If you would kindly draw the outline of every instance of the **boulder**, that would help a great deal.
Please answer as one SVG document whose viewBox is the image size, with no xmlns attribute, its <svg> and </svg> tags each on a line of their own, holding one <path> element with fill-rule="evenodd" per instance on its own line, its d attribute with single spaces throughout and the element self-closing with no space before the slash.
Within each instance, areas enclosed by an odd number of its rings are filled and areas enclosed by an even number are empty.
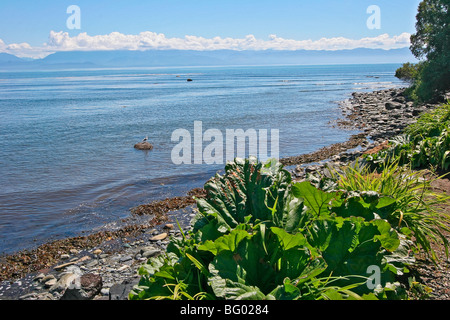
<svg viewBox="0 0 450 320">
<path fill-rule="evenodd" d="M 390 102 L 385 103 L 385 106 L 386 110 L 402 109 L 400 108 L 402 108 L 402 104 L 395 102 L 392 101 Z"/>
<path fill-rule="evenodd" d="M 135 150 L 136 149 L 141 150 L 151 150 L 153 149 L 153 145 L 148 142 L 141 142 L 134 145 Z"/>
<path fill-rule="evenodd" d="M 76 284 L 80 276 L 77 274 L 69 272 L 70 273 L 66 273 L 63 275 L 61 277 L 58 281 L 53 284 L 49 290 L 51 293 L 56 292 L 63 292 L 68 288 Z"/>
<path fill-rule="evenodd" d="M 64 294 L 61 298 L 61 300 L 91 300 L 100 293 L 103 285 L 102 279 L 101 275 L 90 273 L 81 276 L 80 280 L 79 285 L 70 287 L 65 290 Z"/>
<path fill-rule="evenodd" d="M 109 295 L 109 300 L 128 300 L 128 296 L 133 287 L 139 283 L 139 278 L 134 278 L 136 279 L 128 279 L 119 284 L 115 284 L 110 288 Z"/>
<path fill-rule="evenodd" d="M 413 110 L 412 114 L 415 118 L 416 117 L 423 113 L 424 111 L 424 110 L 420 108 L 417 108 Z"/>
</svg>

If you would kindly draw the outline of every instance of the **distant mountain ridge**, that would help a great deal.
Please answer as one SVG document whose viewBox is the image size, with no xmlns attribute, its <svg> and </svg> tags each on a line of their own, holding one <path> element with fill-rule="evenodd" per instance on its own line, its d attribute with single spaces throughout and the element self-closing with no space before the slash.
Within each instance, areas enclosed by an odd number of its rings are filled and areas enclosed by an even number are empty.
<svg viewBox="0 0 450 320">
<path fill-rule="evenodd" d="M 7 63 L 19 62 L 19 63 L 24 61 L 26 60 L 17 57 L 13 55 L 6 53 L 0 53 L 0 64 Z"/>
<path fill-rule="evenodd" d="M 302 50 L 290 51 L 272 50 L 250 51 L 219 50 L 211 51 L 177 50 L 120 51 L 81 51 L 59 52 L 50 55 L 44 58 L 31 61 L 5 53 L 0 53 L 0 69 L 66 68 L 143 67 L 221 66 L 242 65 L 308 65 L 331 64 L 359 64 L 416 62 L 416 60 L 408 48 L 396 49 L 389 50 L 360 48 L 360 49 L 329 51 Z"/>
</svg>

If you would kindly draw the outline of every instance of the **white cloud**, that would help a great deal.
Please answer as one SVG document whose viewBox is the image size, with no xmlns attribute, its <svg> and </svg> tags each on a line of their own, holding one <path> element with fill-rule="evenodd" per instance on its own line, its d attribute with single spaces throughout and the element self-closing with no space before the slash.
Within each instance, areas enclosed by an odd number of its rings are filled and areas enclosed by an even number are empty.
<svg viewBox="0 0 450 320">
<path fill-rule="evenodd" d="M 269 36 L 267 40 L 258 39 L 253 35 L 248 35 L 243 38 L 216 37 L 210 38 L 188 35 L 183 38 L 167 38 L 164 34 L 147 31 L 134 35 L 128 35 L 116 32 L 105 35 L 91 36 L 84 32 L 72 37 L 66 32 L 59 32 L 51 31 L 47 42 L 39 47 L 33 47 L 26 43 L 6 45 L 0 38 L 0 52 L 7 52 L 22 57 L 42 58 L 51 53 L 62 51 L 87 51 L 110 50 L 164 50 L 168 49 L 191 50 L 218 50 L 222 49 L 237 50 L 336 50 L 362 48 L 385 49 L 407 48 L 410 44 L 410 33 L 404 33 L 392 37 L 387 34 L 359 39 L 350 39 L 342 37 L 324 38 L 317 40 L 303 40 L 285 39 L 273 34 Z"/>
</svg>

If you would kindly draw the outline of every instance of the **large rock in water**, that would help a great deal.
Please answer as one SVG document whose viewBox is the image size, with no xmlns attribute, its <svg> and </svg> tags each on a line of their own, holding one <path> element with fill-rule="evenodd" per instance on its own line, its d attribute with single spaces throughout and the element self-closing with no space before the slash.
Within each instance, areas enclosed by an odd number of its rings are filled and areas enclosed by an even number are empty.
<svg viewBox="0 0 450 320">
<path fill-rule="evenodd" d="M 134 145 L 135 150 L 136 149 L 141 150 L 151 150 L 153 149 L 153 145 L 148 142 L 141 142 Z"/>
</svg>

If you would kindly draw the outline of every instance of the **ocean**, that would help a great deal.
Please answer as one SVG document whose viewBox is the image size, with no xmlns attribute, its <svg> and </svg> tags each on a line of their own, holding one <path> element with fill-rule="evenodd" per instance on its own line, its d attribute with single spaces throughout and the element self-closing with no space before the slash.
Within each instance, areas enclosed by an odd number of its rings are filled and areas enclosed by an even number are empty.
<svg viewBox="0 0 450 320">
<path fill-rule="evenodd" d="M 178 143 L 172 140 L 172 133 L 179 128 L 194 134 L 194 123 L 201 121 L 203 130 L 214 129 L 225 134 L 227 129 L 279 130 L 279 154 L 280 158 L 312 152 L 331 144 L 346 141 L 353 132 L 335 128 L 329 123 L 341 116 L 338 102 L 348 99 L 354 91 L 369 91 L 406 86 L 393 75 L 399 66 L 395 64 L 375 65 L 223 67 L 147 68 L 32 71 L 0 71 L 0 255 L 34 247 L 47 241 L 113 228 L 123 219 L 129 218 L 132 207 L 173 196 L 184 196 L 191 188 L 202 187 L 209 178 L 224 169 L 224 164 L 174 164 L 171 152 Z M 133 146 L 147 136 L 155 148 L 150 151 L 135 150 Z"/>
</svg>

